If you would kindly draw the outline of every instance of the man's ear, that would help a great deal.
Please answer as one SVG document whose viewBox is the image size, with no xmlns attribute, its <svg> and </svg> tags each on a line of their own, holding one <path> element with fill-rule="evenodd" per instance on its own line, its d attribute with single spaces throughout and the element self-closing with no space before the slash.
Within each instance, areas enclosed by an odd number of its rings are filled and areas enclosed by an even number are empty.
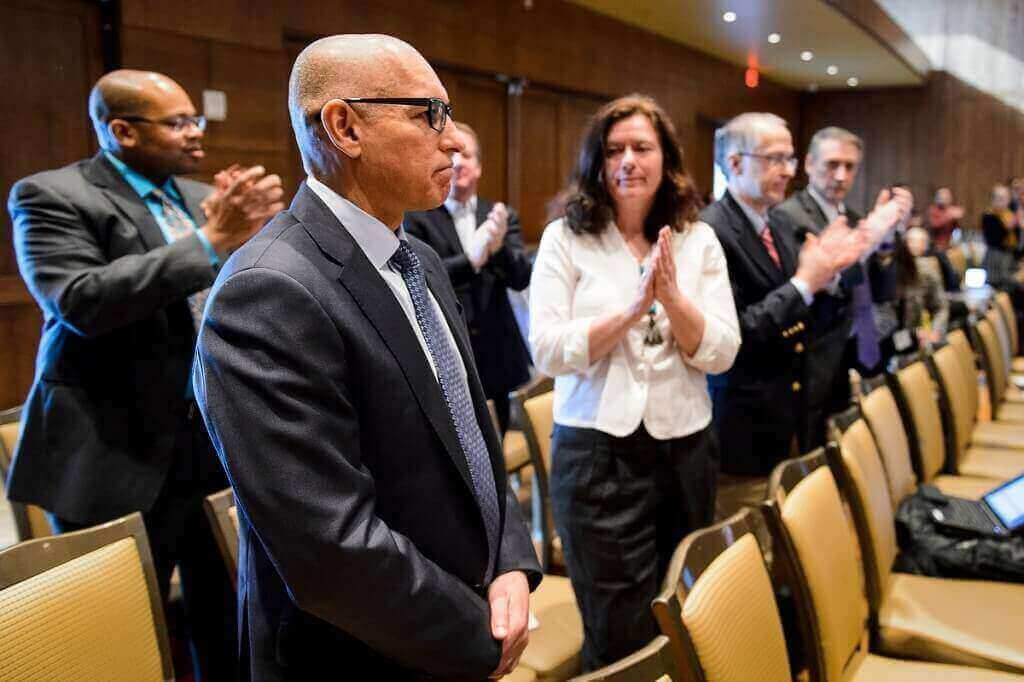
<svg viewBox="0 0 1024 682">
<path fill-rule="evenodd" d="M 810 176 L 813 169 L 814 161 L 811 154 L 807 153 L 804 158 L 804 168 L 806 175 Z"/>
<path fill-rule="evenodd" d="M 339 99 L 331 99 L 321 109 L 321 122 L 328 138 L 335 147 L 349 158 L 355 159 L 361 155 L 360 125 L 362 120 L 349 104 Z"/>
<path fill-rule="evenodd" d="M 136 129 L 124 120 L 115 118 L 110 121 L 107 125 L 107 131 L 111 140 L 115 141 L 118 146 L 122 148 L 131 148 L 139 145 L 138 133 Z"/>
<path fill-rule="evenodd" d="M 726 162 L 730 172 L 728 174 L 730 178 L 734 177 L 742 173 L 742 166 L 743 158 L 739 153 L 734 153 L 726 156 Z"/>
</svg>

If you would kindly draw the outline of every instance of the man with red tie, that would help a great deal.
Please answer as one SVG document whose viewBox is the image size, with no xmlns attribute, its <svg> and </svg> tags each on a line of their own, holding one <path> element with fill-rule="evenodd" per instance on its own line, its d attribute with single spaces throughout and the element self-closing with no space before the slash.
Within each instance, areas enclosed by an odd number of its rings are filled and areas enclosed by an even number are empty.
<svg viewBox="0 0 1024 682">
<path fill-rule="evenodd" d="M 721 517 L 763 500 L 768 476 L 776 463 L 796 452 L 821 444 L 824 401 L 829 393 L 813 387 L 831 385 L 826 376 L 839 368 L 822 367 L 810 349 L 818 340 L 814 311 L 817 299 L 827 296 L 842 270 L 857 260 L 865 245 L 864 232 L 847 228 L 845 218 L 840 218 L 819 234 L 806 234 L 801 245 L 797 231 L 784 215 L 769 217 L 769 210 L 784 199 L 786 187 L 796 168 L 792 138 L 784 120 L 770 113 L 745 113 L 733 119 L 716 132 L 716 161 L 728 178 L 728 188 L 721 199 L 703 211 L 701 218 L 713 227 L 726 255 L 743 342 L 733 367 L 727 372 L 709 377 L 715 424 L 723 450 L 718 490 L 718 512 Z"/>
</svg>

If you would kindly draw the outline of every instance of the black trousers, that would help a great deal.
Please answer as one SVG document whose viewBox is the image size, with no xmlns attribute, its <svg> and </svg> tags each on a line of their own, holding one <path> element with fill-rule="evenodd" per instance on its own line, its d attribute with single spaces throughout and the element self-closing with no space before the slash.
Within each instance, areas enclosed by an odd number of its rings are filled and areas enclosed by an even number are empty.
<svg viewBox="0 0 1024 682">
<path fill-rule="evenodd" d="M 184 615 L 191 643 L 195 682 L 215 682 L 237 679 L 237 616 L 236 595 L 203 508 L 203 499 L 207 495 L 227 487 L 227 480 L 213 449 L 198 410 L 193 407 L 190 417 L 180 425 L 174 448 L 175 458 L 153 508 L 143 514 L 160 590 L 166 606 L 173 569 L 178 566 L 184 601 Z M 78 530 L 87 526 L 51 516 L 51 522 L 60 533 Z"/>
<path fill-rule="evenodd" d="M 650 436 L 643 426 L 627 437 L 617 438 L 596 430 L 556 425 L 553 436 L 551 491 L 555 524 L 562 541 L 567 568 L 584 622 L 583 669 L 587 671 L 606 665 L 641 648 L 659 633 L 650 606 L 659 589 L 673 551 L 686 534 L 713 522 L 718 458 L 717 441 L 711 427 L 682 438 L 660 441 Z"/>
</svg>

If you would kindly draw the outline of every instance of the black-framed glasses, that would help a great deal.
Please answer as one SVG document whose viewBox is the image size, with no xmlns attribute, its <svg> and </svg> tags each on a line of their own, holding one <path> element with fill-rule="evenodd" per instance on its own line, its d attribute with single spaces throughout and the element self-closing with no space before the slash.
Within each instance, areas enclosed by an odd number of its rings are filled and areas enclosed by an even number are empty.
<svg viewBox="0 0 1024 682">
<path fill-rule="evenodd" d="M 746 152 L 737 152 L 738 155 L 752 157 L 760 159 L 771 165 L 781 167 L 785 166 L 790 170 L 795 170 L 798 162 L 797 158 L 791 155 L 779 154 L 766 155 L 762 154 Z"/>
<path fill-rule="evenodd" d="M 152 119 L 140 116 L 116 116 L 111 118 L 132 122 L 144 122 L 168 127 L 177 132 L 181 132 L 190 126 L 194 126 L 201 131 L 205 131 L 207 124 L 207 120 L 205 116 L 199 115 L 194 116 L 180 116 L 164 119 Z"/>
<path fill-rule="evenodd" d="M 448 119 L 453 116 L 452 105 L 438 98 L 343 98 L 342 101 L 351 104 L 374 104 L 419 106 L 426 107 L 428 123 L 432 129 L 439 133 L 443 131 Z"/>
</svg>

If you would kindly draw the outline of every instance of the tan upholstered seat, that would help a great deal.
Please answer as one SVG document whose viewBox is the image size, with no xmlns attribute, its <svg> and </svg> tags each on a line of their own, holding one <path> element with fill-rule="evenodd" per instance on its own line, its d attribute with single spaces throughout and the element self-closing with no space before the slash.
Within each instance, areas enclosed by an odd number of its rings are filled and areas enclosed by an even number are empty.
<svg viewBox="0 0 1024 682">
<path fill-rule="evenodd" d="M 578 678 L 573 678 L 573 682 L 671 682 L 684 679 L 676 673 L 676 666 L 669 649 L 669 639 L 664 636 L 658 636 L 650 643 L 635 653 L 610 665 Z"/>
<path fill-rule="evenodd" d="M 914 680 L 929 674 L 933 680 L 985 680 L 1018 679 L 998 672 L 947 665 L 938 667 L 913 661 L 881 658 L 869 649 L 866 628 L 870 606 L 864 595 L 864 576 L 858 556 L 858 545 L 846 519 L 838 489 L 821 449 L 811 455 L 781 463 L 771 477 L 769 509 L 773 520 L 773 532 L 797 570 L 796 590 L 803 596 L 797 600 L 799 619 L 810 621 L 816 647 L 814 655 L 823 680 Z M 872 514 L 892 516 L 887 487 L 882 480 L 881 462 L 877 460 L 863 480 L 874 479 L 878 491 L 868 504 Z M 919 627 L 911 636 L 918 637 L 925 631 L 942 643 L 957 646 L 961 640 L 942 629 L 923 619 L 912 624 Z M 892 585 L 887 577 L 884 592 L 897 594 L 877 616 L 885 625 L 891 627 L 891 604 L 902 606 L 900 601 L 908 592 L 901 584 Z M 893 549 L 867 547 L 863 557 L 873 575 L 879 572 L 870 562 L 893 555 Z M 981 657 L 978 662 L 992 668 L 1002 664 L 993 657 Z M 858 443 L 871 438 L 866 427 L 852 438 Z M 968 618 L 962 609 L 959 619 L 949 623 L 950 630 Z M 874 529 L 888 538 L 880 518 Z M 988 634 L 988 629 L 980 627 L 971 634 Z M 924 653 L 933 658 L 940 650 L 936 648 Z M 1019 586 L 998 585 L 1013 590 Z M 905 656 L 901 650 L 893 655 Z"/>
<path fill-rule="evenodd" d="M 958 663 L 1024 673 L 1024 628 L 1016 626 L 1024 610 L 1024 585 L 938 578 L 892 573 L 892 565 L 898 551 L 893 513 L 881 460 L 871 433 L 856 407 L 834 419 L 841 434 L 839 443 L 842 464 L 848 484 L 847 491 L 859 537 L 867 580 L 869 605 L 876 615 L 878 651 L 897 656 L 950 663 Z"/>
<path fill-rule="evenodd" d="M 581 663 L 580 658 L 583 641 L 583 623 L 569 579 L 562 576 L 546 575 L 538 588 L 530 597 L 530 610 L 539 623 L 538 627 L 530 632 L 530 640 L 520 660 L 520 665 L 530 668 L 536 673 L 538 681 L 552 681 L 568 679 L 579 672 Z"/>
<path fill-rule="evenodd" d="M 233 584 L 237 587 L 239 544 L 239 525 L 236 505 L 231 488 L 228 488 L 208 496 L 204 500 L 204 507 L 217 544 Z"/>
<path fill-rule="evenodd" d="M 885 468 L 890 495 L 895 510 L 902 499 L 917 489 L 917 479 L 912 467 L 909 440 L 895 399 L 889 387 L 883 384 L 874 389 L 860 400 L 861 409 L 876 439 Z"/>
<path fill-rule="evenodd" d="M 10 501 L 11 507 L 14 517 L 18 540 L 22 541 L 53 535 L 53 530 L 43 509 L 35 505 Z M 0 412 L 0 487 L 5 487 L 8 470 L 20 434 L 21 418 L 21 406 Z"/>
<path fill-rule="evenodd" d="M 1024 445 L 1024 426 L 998 422 L 976 423 L 970 411 L 971 398 L 969 392 L 976 390 L 976 386 L 958 381 L 961 359 L 956 348 L 949 344 L 935 352 L 929 359 L 948 407 L 953 452 L 950 458 L 952 466 L 959 475 L 987 478 L 999 481 L 1012 477 L 1024 469 L 1024 451 L 1015 446 Z"/>
<path fill-rule="evenodd" d="M 899 371 L 894 385 L 899 391 L 900 396 L 906 406 L 913 429 L 913 437 L 910 441 L 911 451 L 917 461 L 917 468 L 921 476 L 920 482 L 934 485 L 945 493 L 975 498 L 990 490 L 998 481 L 992 478 L 956 476 L 942 473 L 946 465 L 946 444 L 944 440 L 942 417 L 939 406 L 938 388 L 932 379 L 924 362 L 918 360 Z M 944 359 L 943 366 L 950 367 Z M 952 365 L 951 371 L 955 371 L 956 365 Z"/>
<path fill-rule="evenodd" d="M 653 608 L 663 633 L 670 638 L 676 663 L 686 674 L 682 679 L 790 681 L 790 666 L 782 627 L 765 558 L 770 551 L 770 541 L 760 512 L 747 508 L 722 523 L 692 533 L 680 543 L 672 558 L 660 594 L 654 599 Z"/>
<path fill-rule="evenodd" d="M 508 675 L 501 678 L 501 682 L 535 682 L 537 678 L 535 673 L 531 670 L 521 665 L 519 665 Z"/>
<path fill-rule="evenodd" d="M 533 467 L 531 524 L 545 574 L 554 571 L 564 572 L 564 562 L 559 541 L 554 528 L 547 482 L 550 469 L 551 438 L 554 426 L 553 415 L 553 381 L 549 378 L 541 377 L 522 388 L 510 394 L 510 401 L 513 406 L 514 416 L 520 422 Z"/>
<path fill-rule="evenodd" d="M 137 513 L 100 526 L 55 537 L 24 542 L 0 552 L 0 678 L 6 682 L 107 680 L 156 681 L 174 680 L 166 629 L 150 553 L 141 516 Z"/>
</svg>

